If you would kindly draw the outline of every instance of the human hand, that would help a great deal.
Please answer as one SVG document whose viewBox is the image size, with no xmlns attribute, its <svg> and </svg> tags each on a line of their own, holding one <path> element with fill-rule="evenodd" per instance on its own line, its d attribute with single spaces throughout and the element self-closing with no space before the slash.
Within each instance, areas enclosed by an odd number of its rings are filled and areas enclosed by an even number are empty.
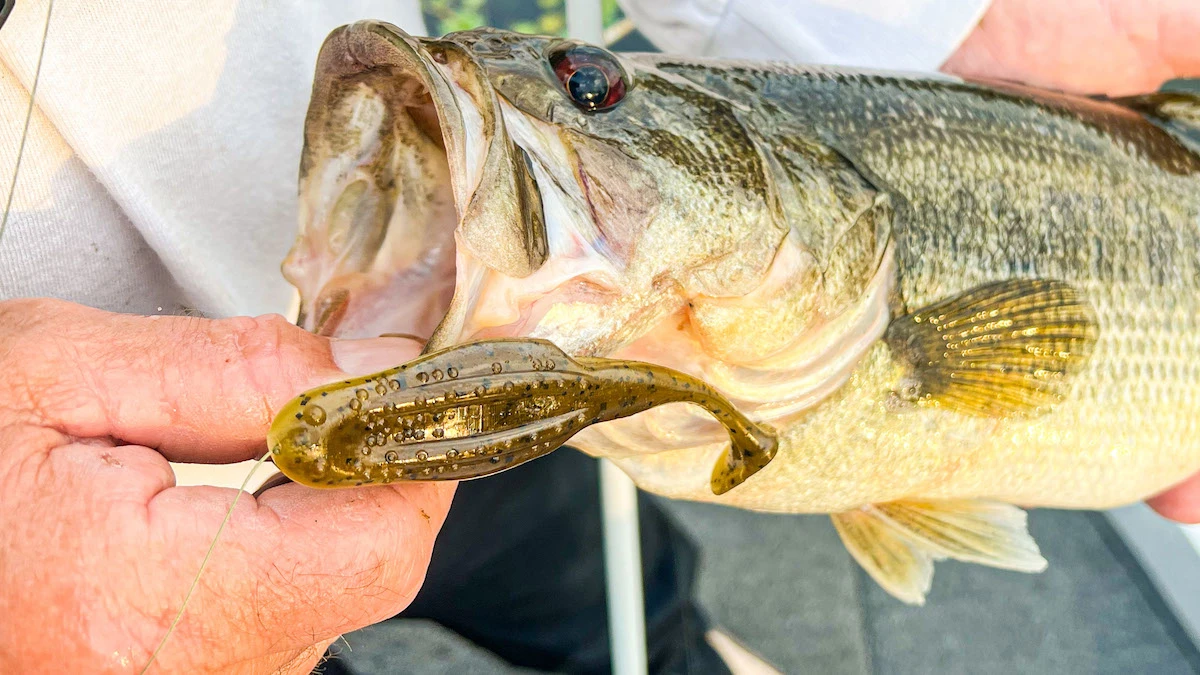
<svg viewBox="0 0 1200 675">
<path fill-rule="evenodd" d="M 1200 2 L 1184 0 L 994 0 L 980 23 L 942 68 L 957 75 L 1011 79 L 1033 85 L 1091 94 L 1129 95 L 1152 92 L 1171 78 L 1200 76 L 1200 51 L 1194 42 L 1200 33 Z"/>
<path fill-rule="evenodd" d="M 261 456 L 274 410 L 305 389 L 345 377 L 343 371 L 361 375 L 413 358 L 420 348 L 408 340 L 333 341 L 307 333 L 279 317 L 221 320 L 115 315 L 59 301 L 21 300 L 0 303 L 0 672 L 140 672 L 168 628 L 236 491 L 212 487 L 176 487 L 168 461 L 233 462 Z M 336 636 L 397 614 L 412 600 L 423 580 L 433 542 L 449 507 L 453 485 L 426 483 L 325 491 L 291 484 L 269 489 L 257 498 L 243 493 L 182 620 L 154 663 L 161 671 L 309 672 Z"/>
</svg>

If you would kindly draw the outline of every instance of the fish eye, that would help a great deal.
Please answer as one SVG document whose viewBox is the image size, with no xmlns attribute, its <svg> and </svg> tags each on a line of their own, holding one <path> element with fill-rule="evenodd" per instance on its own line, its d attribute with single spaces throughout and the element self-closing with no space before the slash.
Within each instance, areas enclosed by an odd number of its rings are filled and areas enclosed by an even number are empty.
<svg viewBox="0 0 1200 675">
<path fill-rule="evenodd" d="M 626 78 L 617 60 L 607 51 L 587 45 L 572 45 L 551 54 L 548 59 L 556 76 L 575 105 L 586 112 L 598 112 L 613 108 L 624 98 L 626 91 Z"/>
</svg>

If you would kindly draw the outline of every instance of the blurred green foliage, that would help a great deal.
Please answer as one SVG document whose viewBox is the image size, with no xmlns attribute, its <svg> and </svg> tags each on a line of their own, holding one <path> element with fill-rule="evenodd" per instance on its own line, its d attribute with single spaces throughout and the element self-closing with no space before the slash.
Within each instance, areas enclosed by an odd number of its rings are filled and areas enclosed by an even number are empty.
<svg viewBox="0 0 1200 675">
<path fill-rule="evenodd" d="M 541 34 L 561 36 L 565 34 L 566 26 L 563 0 L 421 0 L 427 28 L 432 36 L 487 25 L 525 33 Z M 600 0 L 603 14 L 604 26 L 609 26 L 620 20 L 623 16 L 615 0 Z"/>
</svg>

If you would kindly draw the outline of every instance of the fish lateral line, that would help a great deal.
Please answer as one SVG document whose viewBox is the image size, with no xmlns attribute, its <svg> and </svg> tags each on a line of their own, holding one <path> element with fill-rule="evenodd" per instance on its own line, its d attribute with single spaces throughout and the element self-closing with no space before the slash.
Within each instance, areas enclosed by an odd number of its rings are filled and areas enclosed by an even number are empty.
<svg viewBox="0 0 1200 675">
<path fill-rule="evenodd" d="M 695 377 L 660 366 L 640 362 L 590 357 L 572 358 L 549 341 L 531 338 L 484 340 L 447 348 L 372 375 L 347 379 L 307 391 L 286 404 L 277 415 L 267 438 L 273 461 L 288 478 L 310 487 L 333 488 L 406 481 L 461 480 L 485 477 L 546 455 L 591 425 L 627 417 L 667 403 L 691 403 L 706 410 L 727 429 L 731 444 L 712 471 L 713 494 L 725 494 L 771 462 L 779 446 L 774 430 L 751 421 L 716 390 Z"/>
</svg>

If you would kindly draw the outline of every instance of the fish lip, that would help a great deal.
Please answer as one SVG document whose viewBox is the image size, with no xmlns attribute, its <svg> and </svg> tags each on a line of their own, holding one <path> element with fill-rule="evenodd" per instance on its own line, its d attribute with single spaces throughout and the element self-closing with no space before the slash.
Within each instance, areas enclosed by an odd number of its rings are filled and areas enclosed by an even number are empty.
<svg viewBox="0 0 1200 675">
<path fill-rule="evenodd" d="M 330 33 L 320 50 L 316 66 L 316 90 L 326 78 L 344 77 L 382 66 L 404 67 L 407 73 L 418 74 L 427 83 L 433 73 L 426 67 L 432 58 L 422 45 L 420 38 L 415 38 L 392 24 L 374 20 L 357 22 L 339 27 Z"/>
</svg>

